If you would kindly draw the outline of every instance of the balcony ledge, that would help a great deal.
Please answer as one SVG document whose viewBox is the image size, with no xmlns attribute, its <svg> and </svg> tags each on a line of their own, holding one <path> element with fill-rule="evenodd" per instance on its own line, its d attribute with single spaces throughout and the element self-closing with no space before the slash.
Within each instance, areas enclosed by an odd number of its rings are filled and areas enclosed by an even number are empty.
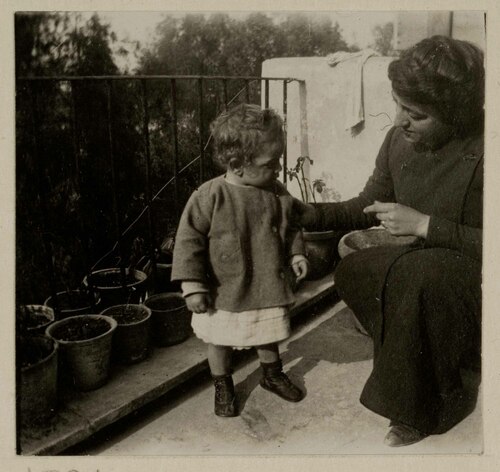
<svg viewBox="0 0 500 472">
<path fill-rule="evenodd" d="M 90 438 L 95 433 L 147 405 L 198 374 L 208 370 L 205 343 L 192 335 L 188 340 L 178 345 L 153 349 L 149 358 L 138 364 L 127 366 L 113 365 L 109 382 L 97 390 L 89 392 L 79 392 L 69 389 L 60 393 L 60 405 L 54 417 L 42 426 L 20 429 L 20 454 L 25 455 L 55 455 Z M 321 280 L 305 282 L 297 293 L 297 301 L 291 312 L 291 316 L 307 315 L 312 307 L 335 293 L 333 275 L 329 274 Z"/>
</svg>

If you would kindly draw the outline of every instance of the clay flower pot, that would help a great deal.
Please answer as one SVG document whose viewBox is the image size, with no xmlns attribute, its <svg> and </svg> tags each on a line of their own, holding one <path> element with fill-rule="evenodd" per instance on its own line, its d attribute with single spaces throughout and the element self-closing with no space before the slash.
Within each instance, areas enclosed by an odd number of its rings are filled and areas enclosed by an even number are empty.
<svg viewBox="0 0 500 472">
<path fill-rule="evenodd" d="M 145 297 L 147 286 L 147 276 L 143 271 L 125 269 L 125 286 L 124 288 L 120 268 L 111 268 L 95 271 L 90 274 L 91 281 L 94 288 L 99 294 L 101 301 L 101 307 L 106 308 L 117 305 L 131 303 L 141 303 Z M 85 277 L 83 282 L 88 288 L 89 282 L 88 277 Z"/>
<path fill-rule="evenodd" d="M 44 335 L 22 337 L 18 343 L 17 355 L 16 359 L 19 372 L 17 394 L 19 409 L 20 421 L 21 425 L 26 426 L 40 423 L 47 420 L 54 415 L 57 404 L 58 345 L 54 340 Z"/>
<path fill-rule="evenodd" d="M 417 242 L 418 238 L 414 236 L 393 236 L 390 232 L 383 228 L 372 228 L 370 229 L 353 231 L 343 236 L 338 245 L 338 251 L 341 258 L 343 258 L 349 254 L 367 248 L 381 246 L 409 246 Z"/>
<path fill-rule="evenodd" d="M 100 314 L 112 318 L 118 323 L 117 328 L 113 338 L 112 358 L 117 362 L 127 364 L 138 362 L 144 359 L 148 356 L 150 348 L 150 341 L 151 311 L 148 307 L 138 304 L 124 304 L 107 308 Z"/>
<path fill-rule="evenodd" d="M 68 371 L 71 380 L 76 389 L 84 391 L 97 389 L 106 383 L 109 376 L 112 341 L 113 334 L 117 326 L 117 322 L 110 317 L 93 314 L 85 314 L 66 318 L 55 322 L 47 328 L 46 333 L 59 343 L 63 365 Z"/>
<path fill-rule="evenodd" d="M 44 334 L 46 329 L 55 319 L 55 315 L 52 308 L 42 305 L 36 305 L 33 304 L 29 305 L 23 305 L 19 308 L 22 312 L 23 320 L 22 327 L 28 335 Z"/>
<path fill-rule="evenodd" d="M 304 230 L 303 235 L 307 257 L 309 262 L 309 271 L 306 280 L 316 280 L 321 278 L 334 271 L 335 267 L 339 260 L 337 249 L 338 242 L 344 233 L 337 231 L 308 232 Z"/>
<path fill-rule="evenodd" d="M 97 306 L 99 306 L 100 300 L 96 293 L 94 296 L 94 309 L 91 303 L 90 293 L 84 290 L 72 290 L 68 291 L 56 292 L 59 315 L 58 319 L 62 319 L 71 316 L 94 313 Z M 54 309 L 54 303 L 51 295 L 45 300 L 44 305 Z"/>
<path fill-rule="evenodd" d="M 180 293 L 162 293 L 151 296 L 145 300 L 144 305 L 151 309 L 152 313 L 152 331 L 153 339 L 158 346 L 167 346 L 177 344 L 187 339 L 192 332 L 191 327 L 191 314 L 187 308 L 185 301 Z"/>
</svg>

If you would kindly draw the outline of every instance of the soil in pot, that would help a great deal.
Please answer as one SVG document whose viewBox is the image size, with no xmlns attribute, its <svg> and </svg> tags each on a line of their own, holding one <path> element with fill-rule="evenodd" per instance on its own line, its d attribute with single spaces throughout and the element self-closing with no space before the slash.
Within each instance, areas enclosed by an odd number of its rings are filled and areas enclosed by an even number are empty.
<svg viewBox="0 0 500 472">
<path fill-rule="evenodd" d="M 55 319 L 54 311 L 49 307 L 42 305 L 23 305 L 18 308 L 18 310 L 16 314 L 19 330 L 32 335 L 39 334 L 43 334 L 47 326 L 52 323 Z"/>
<path fill-rule="evenodd" d="M 59 320 L 67 317 L 95 312 L 95 308 L 99 305 L 99 298 L 94 294 L 94 308 L 92 307 L 91 300 L 91 295 L 87 291 L 81 290 L 68 290 L 70 291 L 59 292 L 56 294 L 59 314 Z M 49 297 L 45 300 L 44 305 L 54 308 L 53 297 Z"/>
<path fill-rule="evenodd" d="M 70 317 L 55 322 L 47 328 L 46 332 L 59 343 L 61 352 L 61 371 L 78 390 L 86 391 L 98 388 L 106 383 L 109 376 L 111 351 L 113 334 L 117 326 L 117 322 L 113 319 L 106 316 L 89 314 Z"/>
<path fill-rule="evenodd" d="M 109 307 L 100 314 L 114 318 L 118 324 L 113 340 L 113 348 L 112 357 L 115 362 L 127 364 L 138 362 L 144 359 L 148 356 L 150 349 L 150 326 L 151 310 L 144 305 L 136 304 L 125 304 Z"/>
<path fill-rule="evenodd" d="M 155 343 L 159 346 L 168 346 L 182 342 L 188 338 L 192 332 L 191 327 L 191 315 L 181 294 L 177 293 L 164 293 L 154 295 L 146 299 L 144 305 L 151 309 L 152 313 L 152 333 Z"/>
<path fill-rule="evenodd" d="M 105 269 L 96 271 L 91 274 L 91 281 L 93 286 L 100 296 L 102 308 L 129 303 L 134 304 L 139 303 L 144 299 L 146 290 L 147 275 L 143 272 L 138 270 L 131 271 L 126 268 L 123 281 L 121 270 L 117 268 L 112 269 Z M 87 276 L 84 280 L 85 287 L 89 285 Z"/>
<path fill-rule="evenodd" d="M 79 320 L 75 320 L 71 324 L 67 324 L 60 326 L 53 330 L 52 336 L 61 341 L 77 341 L 86 340 L 97 337 L 106 332 L 110 329 L 109 323 L 103 319 L 90 319 L 81 317 L 83 318 Z"/>
</svg>

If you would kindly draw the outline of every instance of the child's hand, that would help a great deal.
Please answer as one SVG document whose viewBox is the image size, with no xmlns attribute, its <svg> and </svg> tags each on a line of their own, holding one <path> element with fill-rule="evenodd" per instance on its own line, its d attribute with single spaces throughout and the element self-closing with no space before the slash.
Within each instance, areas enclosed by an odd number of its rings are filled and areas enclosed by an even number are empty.
<svg viewBox="0 0 500 472">
<path fill-rule="evenodd" d="M 292 263 L 292 267 L 293 271 L 297 278 L 296 277 L 296 282 L 303 280 L 306 276 L 308 272 L 309 264 L 306 258 L 304 257 Z"/>
<path fill-rule="evenodd" d="M 194 313 L 205 313 L 212 305 L 212 301 L 210 295 L 207 293 L 194 293 L 186 297 L 186 304 L 188 309 Z"/>
</svg>

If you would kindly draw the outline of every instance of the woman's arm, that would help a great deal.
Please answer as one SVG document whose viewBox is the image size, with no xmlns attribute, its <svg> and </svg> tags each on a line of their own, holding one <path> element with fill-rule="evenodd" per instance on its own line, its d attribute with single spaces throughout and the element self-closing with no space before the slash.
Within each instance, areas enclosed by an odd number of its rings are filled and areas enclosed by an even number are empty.
<svg viewBox="0 0 500 472">
<path fill-rule="evenodd" d="M 376 159 L 375 168 L 371 176 L 368 180 L 363 190 L 358 196 L 343 202 L 321 203 L 312 205 L 298 204 L 298 211 L 301 216 L 301 222 L 306 229 L 315 230 L 326 230 L 330 229 L 347 230 L 364 229 L 378 224 L 377 218 L 372 214 L 363 212 L 364 208 L 377 201 L 387 202 L 395 200 L 393 183 L 389 168 L 389 150 L 395 128 L 392 128 L 387 134 Z"/>
</svg>

